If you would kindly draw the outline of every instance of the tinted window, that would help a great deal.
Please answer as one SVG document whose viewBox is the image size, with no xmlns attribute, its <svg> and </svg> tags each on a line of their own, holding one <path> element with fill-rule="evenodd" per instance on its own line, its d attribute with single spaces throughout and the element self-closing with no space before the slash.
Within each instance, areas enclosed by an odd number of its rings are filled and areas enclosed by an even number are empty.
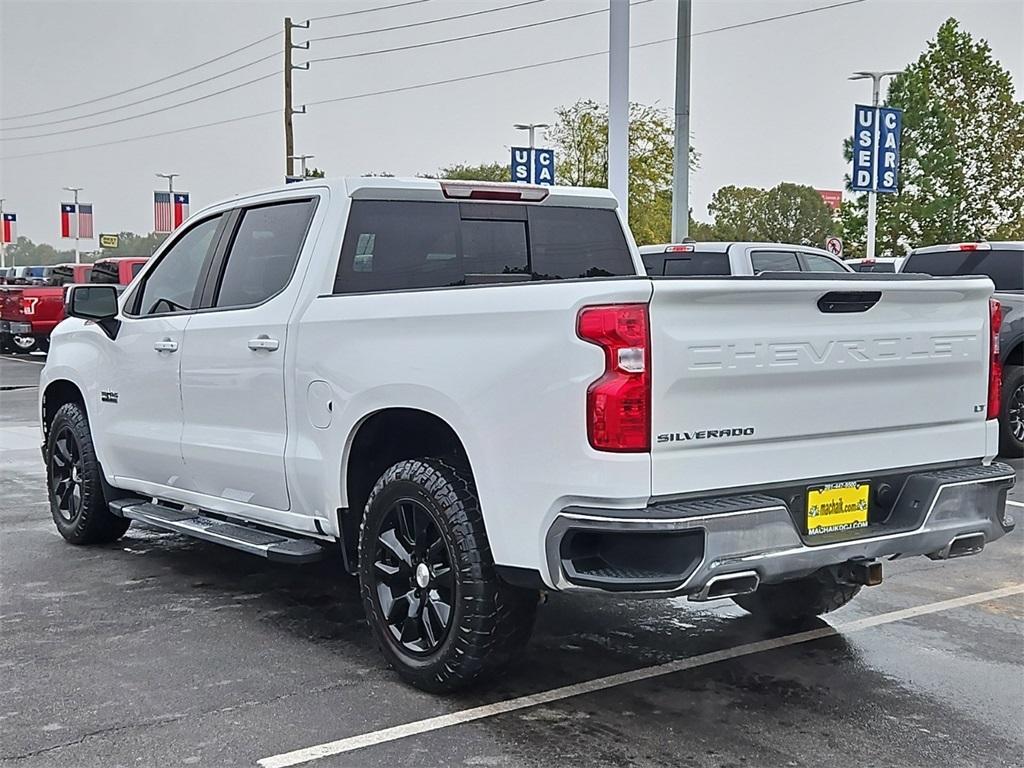
<svg viewBox="0 0 1024 768">
<path fill-rule="evenodd" d="M 876 262 L 874 263 L 864 263 L 852 265 L 855 271 L 865 273 L 895 273 L 895 264 L 890 262 Z"/>
<path fill-rule="evenodd" d="M 119 283 L 119 270 L 117 262 L 97 262 L 92 269 L 90 278 L 90 282 L 99 283 Z"/>
<path fill-rule="evenodd" d="M 184 234 L 162 255 L 159 262 L 147 276 L 142 286 L 139 303 L 135 307 L 137 312 L 142 315 L 182 311 L 195 308 L 197 300 L 197 287 L 204 263 L 211 251 L 220 222 L 220 216 L 199 223 Z M 116 275 L 117 264 L 111 264 Z"/>
<path fill-rule="evenodd" d="M 807 267 L 807 271 L 816 272 L 847 272 L 843 265 L 832 259 L 819 254 L 805 253 L 803 255 Z"/>
<path fill-rule="evenodd" d="M 909 256 L 901 271 L 905 273 L 921 273 L 936 276 L 973 275 L 986 275 L 991 278 L 997 291 L 1024 291 L 1024 250 L 995 250 L 957 251 L 913 254 Z"/>
<path fill-rule="evenodd" d="M 284 288 L 291 276 L 310 222 L 313 206 L 312 201 L 305 200 L 248 209 L 244 211 L 229 253 L 215 303 L 217 307 L 243 306 L 261 303 Z"/>
<path fill-rule="evenodd" d="M 795 253 L 789 252 L 759 251 L 751 255 L 752 266 L 755 273 L 767 271 L 800 271 L 800 267 Z"/>
<path fill-rule="evenodd" d="M 131 268 L 131 277 L 133 278 L 138 275 L 144 265 L 143 261 L 131 265 L 130 270 Z"/>
<path fill-rule="evenodd" d="M 726 276 L 730 275 L 729 257 L 724 253 L 695 253 L 672 254 L 643 256 L 648 275 L 683 276 Z"/>
<path fill-rule="evenodd" d="M 562 207 L 532 207 L 528 208 L 533 279 L 543 280 L 634 275 L 636 272 L 621 225 L 614 211 L 609 210 Z"/>
<path fill-rule="evenodd" d="M 335 284 L 335 293 L 352 293 L 465 285 L 499 279 L 503 275 L 526 275 L 535 280 L 543 280 L 636 274 L 622 230 L 614 211 L 557 207 L 549 208 L 479 203 L 353 201 Z"/>
</svg>

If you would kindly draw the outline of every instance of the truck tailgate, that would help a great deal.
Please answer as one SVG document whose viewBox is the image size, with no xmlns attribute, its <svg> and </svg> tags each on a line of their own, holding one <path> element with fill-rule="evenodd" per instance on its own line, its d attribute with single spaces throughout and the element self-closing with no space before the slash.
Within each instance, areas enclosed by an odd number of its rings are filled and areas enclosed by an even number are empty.
<svg viewBox="0 0 1024 768">
<path fill-rule="evenodd" d="M 988 310 L 991 282 L 983 278 L 919 279 L 915 277 L 863 279 L 802 278 L 768 275 L 754 278 L 702 279 L 656 279 L 650 307 L 652 352 L 652 494 L 656 496 L 864 473 L 877 469 L 905 467 L 985 456 L 988 451 L 986 412 L 989 349 Z M 824 302 L 847 298 L 833 292 L 862 294 L 853 300 L 881 297 L 869 309 L 841 312 Z"/>
</svg>

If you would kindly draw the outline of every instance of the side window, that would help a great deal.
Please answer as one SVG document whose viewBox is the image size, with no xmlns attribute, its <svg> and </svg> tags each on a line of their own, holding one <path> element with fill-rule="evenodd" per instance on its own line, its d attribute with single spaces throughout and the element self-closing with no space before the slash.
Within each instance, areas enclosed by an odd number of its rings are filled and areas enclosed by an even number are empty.
<svg viewBox="0 0 1024 768">
<path fill-rule="evenodd" d="M 756 251 L 751 254 L 752 267 L 755 274 L 768 271 L 772 272 L 785 271 L 800 271 L 800 267 L 795 253 L 791 252 L 763 251 Z"/>
<path fill-rule="evenodd" d="M 228 255 L 215 302 L 216 307 L 248 306 L 261 303 L 283 289 L 291 277 L 311 219 L 314 204 L 310 199 L 256 207 L 244 210 Z"/>
<path fill-rule="evenodd" d="M 847 272 L 840 263 L 828 257 L 812 253 L 802 253 L 807 267 L 807 271 L 814 272 Z"/>
<path fill-rule="evenodd" d="M 220 215 L 199 223 L 185 233 L 161 257 L 159 262 L 147 276 L 140 290 L 140 298 L 135 308 L 139 315 L 163 314 L 194 309 L 198 301 L 197 288 L 205 262 L 211 252 L 221 220 Z"/>
<path fill-rule="evenodd" d="M 132 278 L 136 277 L 141 270 L 144 265 L 143 261 L 131 265 L 130 269 Z"/>
<path fill-rule="evenodd" d="M 632 260 L 622 227 L 614 211 L 605 209 L 536 206 L 529 208 L 530 239 L 533 279 L 538 280 L 566 279 L 636 275 L 636 268 Z"/>
<path fill-rule="evenodd" d="M 356 293 L 421 288 L 464 284 L 464 274 L 458 252 L 457 239 L 460 223 L 459 206 L 446 203 L 374 201 L 353 201 L 351 208 L 334 289 L 334 293 Z"/>
</svg>

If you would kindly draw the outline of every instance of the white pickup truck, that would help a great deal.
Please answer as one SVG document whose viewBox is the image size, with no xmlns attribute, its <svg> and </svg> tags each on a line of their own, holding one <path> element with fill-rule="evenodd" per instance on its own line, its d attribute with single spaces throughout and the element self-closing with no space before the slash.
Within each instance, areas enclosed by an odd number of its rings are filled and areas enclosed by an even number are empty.
<svg viewBox="0 0 1024 768">
<path fill-rule="evenodd" d="M 500 669 L 526 642 L 543 589 L 733 599 L 746 610 L 785 623 L 843 606 L 864 585 L 881 581 L 881 558 L 917 555 L 944 558 L 973 554 L 1014 527 L 1003 505 L 1015 473 L 993 459 L 997 447 L 998 366 L 992 366 L 990 280 L 980 277 L 776 273 L 745 277 L 649 278 L 611 194 L 599 190 L 373 178 L 306 182 L 237 198 L 202 210 L 174 234 L 120 297 L 112 285 L 73 286 L 42 375 L 39 403 L 52 516 L 61 534 L 74 545 L 113 541 L 135 520 L 288 563 L 338 557 L 360 581 L 366 614 L 385 656 L 407 681 L 430 691 L 448 691 Z"/>
</svg>

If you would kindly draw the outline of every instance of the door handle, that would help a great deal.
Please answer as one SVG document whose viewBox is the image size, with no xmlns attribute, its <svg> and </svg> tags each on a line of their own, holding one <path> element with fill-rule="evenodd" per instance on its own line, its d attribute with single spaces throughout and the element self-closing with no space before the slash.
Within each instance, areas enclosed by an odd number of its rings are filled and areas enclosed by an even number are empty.
<svg viewBox="0 0 1024 768">
<path fill-rule="evenodd" d="M 166 338 L 154 343 L 154 349 L 159 352 L 175 352 L 178 348 L 178 343 L 170 338 Z"/>
<path fill-rule="evenodd" d="M 248 341 L 248 348 L 254 351 L 276 351 L 279 347 L 279 341 L 264 334 L 262 334 L 257 337 Z"/>
</svg>

